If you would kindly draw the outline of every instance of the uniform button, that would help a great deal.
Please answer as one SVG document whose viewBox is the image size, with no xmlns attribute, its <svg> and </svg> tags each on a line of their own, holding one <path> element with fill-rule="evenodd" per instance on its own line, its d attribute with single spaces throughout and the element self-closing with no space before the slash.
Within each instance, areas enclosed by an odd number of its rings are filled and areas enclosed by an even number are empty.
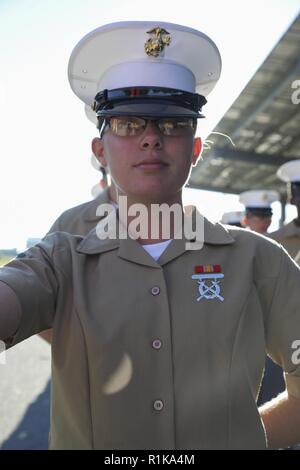
<svg viewBox="0 0 300 470">
<path fill-rule="evenodd" d="M 163 409 L 164 405 L 162 400 L 155 400 L 153 406 L 156 411 L 161 411 Z"/>
<path fill-rule="evenodd" d="M 158 350 L 159 349 L 162 347 L 162 342 L 158 339 L 154 339 L 156 340 L 153 340 L 152 344 L 153 348 Z"/>
<path fill-rule="evenodd" d="M 155 287 L 152 287 L 151 291 L 152 295 L 156 296 L 157 295 L 160 293 L 160 288 L 157 286 L 153 286 Z"/>
</svg>

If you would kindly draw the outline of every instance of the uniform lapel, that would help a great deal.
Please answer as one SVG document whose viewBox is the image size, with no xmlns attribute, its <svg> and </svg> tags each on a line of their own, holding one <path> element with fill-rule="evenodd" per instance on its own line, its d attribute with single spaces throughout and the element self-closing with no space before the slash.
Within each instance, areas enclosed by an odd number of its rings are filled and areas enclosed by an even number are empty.
<svg viewBox="0 0 300 470">
<path fill-rule="evenodd" d="M 77 248 L 78 253 L 94 254 L 117 249 L 119 257 L 128 261 L 155 268 L 159 268 L 180 256 L 186 251 L 192 251 L 188 247 L 196 243 L 195 238 L 187 237 L 183 230 L 183 235 L 181 239 L 175 239 L 171 242 L 157 262 L 151 257 L 137 241 L 130 238 L 113 238 L 103 240 L 99 239 L 99 227 L 98 232 L 95 228 L 84 238 Z M 224 226 L 219 224 L 215 224 L 202 217 L 203 223 L 203 231 L 200 227 L 203 236 L 197 237 L 199 239 L 204 239 L 203 249 L 205 249 L 205 245 L 225 245 L 234 243 L 234 239 Z M 107 227 L 106 223 L 108 223 L 110 218 L 118 224 L 118 219 L 115 209 L 108 216 L 104 222 L 103 227 Z M 195 252 L 199 252 L 198 248 Z"/>
<path fill-rule="evenodd" d="M 234 239 L 223 225 L 217 223 L 213 223 L 198 213 L 199 219 L 204 226 L 199 227 L 201 234 L 197 233 L 197 240 L 194 238 L 188 237 L 183 233 L 183 239 L 174 239 L 167 248 L 158 261 L 161 266 L 171 261 L 181 255 L 186 251 L 194 251 L 198 254 L 201 249 L 205 249 L 205 245 L 225 245 L 234 243 Z M 193 250 L 189 248 L 196 244 L 199 239 L 200 247 Z"/>
</svg>

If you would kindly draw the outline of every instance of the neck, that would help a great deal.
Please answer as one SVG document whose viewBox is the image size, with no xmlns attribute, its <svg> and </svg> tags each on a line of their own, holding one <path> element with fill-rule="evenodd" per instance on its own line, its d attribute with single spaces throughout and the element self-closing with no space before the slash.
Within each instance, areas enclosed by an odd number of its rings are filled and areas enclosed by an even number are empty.
<svg viewBox="0 0 300 470">
<path fill-rule="evenodd" d="M 115 203 L 116 203 L 118 198 L 115 186 L 113 185 L 112 185 L 108 187 L 108 192 L 109 200 Z"/>
<path fill-rule="evenodd" d="M 167 201 L 153 200 L 149 201 L 133 199 L 129 196 L 119 195 L 118 201 L 119 205 L 119 215 L 120 219 L 123 224 L 139 243 L 144 244 L 152 244 L 167 240 L 174 238 L 179 225 L 182 225 L 183 215 L 183 209 L 181 196 L 181 192 L 177 197 L 171 198 Z"/>
</svg>

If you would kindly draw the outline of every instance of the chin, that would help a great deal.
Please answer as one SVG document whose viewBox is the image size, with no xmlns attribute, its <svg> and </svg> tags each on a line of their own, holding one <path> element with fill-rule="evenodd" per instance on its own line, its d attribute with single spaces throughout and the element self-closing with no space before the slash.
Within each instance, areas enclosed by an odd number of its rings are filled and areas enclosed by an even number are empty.
<svg viewBox="0 0 300 470">
<path fill-rule="evenodd" d="M 135 188 L 131 191 L 127 193 L 127 194 L 130 199 L 140 203 L 145 202 L 145 203 L 154 202 L 152 203 L 164 202 L 166 199 L 166 195 L 164 189 L 164 188 L 156 186 L 150 186 L 152 187 Z"/>
</svg>

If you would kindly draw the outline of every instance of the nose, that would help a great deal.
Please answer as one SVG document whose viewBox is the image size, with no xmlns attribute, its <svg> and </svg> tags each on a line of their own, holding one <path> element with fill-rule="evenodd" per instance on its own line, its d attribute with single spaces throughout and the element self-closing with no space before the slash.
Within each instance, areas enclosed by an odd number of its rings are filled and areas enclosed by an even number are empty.
<svg viewBox="0 0 300 470">
<path fill-rule="evenodd" d="M 163 144 L 162 137 L 162 135 L 156 123 L 152 121 L 148 121 L 145 131 L 143 132 L 140 144 L 141 147 L 146 150 L 149 149 L 154 149 L 158 150 L 162 148 Z"/>
</svg>

